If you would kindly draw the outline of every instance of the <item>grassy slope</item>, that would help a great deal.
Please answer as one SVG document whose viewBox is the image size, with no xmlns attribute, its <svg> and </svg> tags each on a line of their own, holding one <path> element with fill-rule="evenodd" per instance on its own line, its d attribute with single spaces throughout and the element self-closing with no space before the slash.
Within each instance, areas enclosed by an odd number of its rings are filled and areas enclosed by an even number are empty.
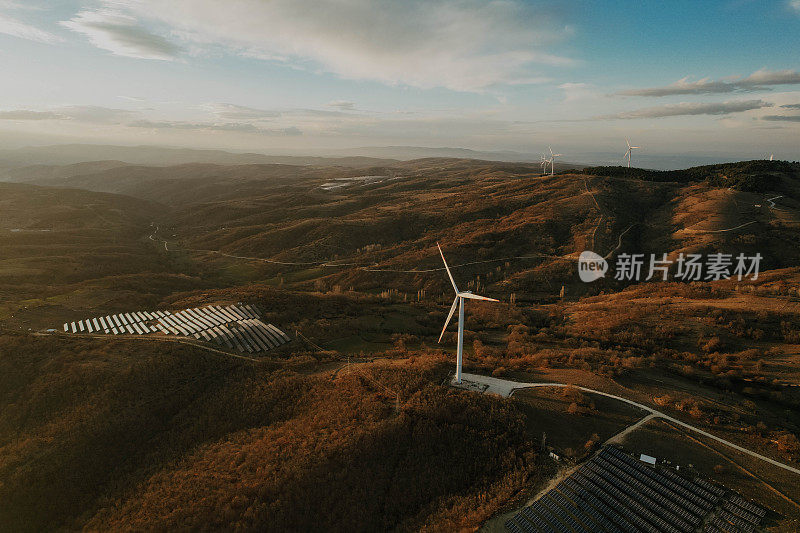
<svg viewBox="0 0 800 533">
<path fill-rule="evenodd" d="M 509 402 L 454 391 L 439 385 L 444 374 L 437 359 L 388 367 L 378 363 L 340 372 L 336 378 L 242 364 L 183 347 L 153 349 L 137 343 L 63 340 L 22 336 L 0 336 L 0 371 L 3 408 L 0 413 L 0 524 L 5 529 L 28 531 L 63 528 L 118 529 L 240 529 L 282 531 L 289 529 L 374 530 L 473 526 L 488 516 L 513 493 L 540 476 L 539 460 L 530 453 L 522 414 Z"/>
</svg>

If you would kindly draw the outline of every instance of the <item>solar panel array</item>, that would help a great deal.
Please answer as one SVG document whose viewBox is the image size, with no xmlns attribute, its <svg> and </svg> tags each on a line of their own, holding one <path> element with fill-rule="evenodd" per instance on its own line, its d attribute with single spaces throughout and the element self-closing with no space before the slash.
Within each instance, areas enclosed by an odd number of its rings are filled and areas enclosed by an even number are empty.
<svg viewBox="0 0 800 533">
<path fill-rule="evenodd" d="M 132 335 L 161 334 L 189 337 L 213 343 L 242 352 L 253 353 L 271 350 L 290 341 L 289 336 L 273 325 L 260 321 L 261 314 L 257 307 L 249 305 L 232 305 L 228 306 L 210 306 L 182 310 L 173 313 L 169 311 L 145 311 L 117 314 L 80 320 L 75 322 L 65 323 L 63 327 L 65 333 L 90 333 L 97 334 Z"/>
<path fill-rule="evenodd" d="M 766 513 L 765 509 L 725 489 L 701 479 L 690 480 L 668 469 L 657 469 L 634 458 L 614 446 L 607 446 L 586 463 L 539 499 L 506 522 L 507 529 L 513 533 L 547 532 L 570 533 L 606 532 L 613 533 L 655 531 L 673 533 L 702 531 L 709 532 L 751 532 L 757 529 Z"/>
</svg>

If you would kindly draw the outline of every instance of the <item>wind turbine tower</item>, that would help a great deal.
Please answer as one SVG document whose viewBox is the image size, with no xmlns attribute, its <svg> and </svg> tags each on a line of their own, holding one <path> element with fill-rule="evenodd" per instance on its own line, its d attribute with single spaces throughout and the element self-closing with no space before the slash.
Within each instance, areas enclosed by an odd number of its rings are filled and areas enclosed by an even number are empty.
<svg viewBox="0 0 800 533">
<path fill-rule="evenodd" d="M 463 356 L 464 318 L 465 299 L 471 299 L 498 302 L 499 300 L 474 294 L 470 291 L 459 291 L 449 268 L 447 264 L 440 245 L 436 243 L 444 264 L 447 273 L 455 292 L 455 298 L 451 307 L 438 341 L 440 343 L 457 306 L 459 310 L 457 352 L 457 361 L 455 382 L 459 384 L 461 383 Z"/>
<path fill-rule="evenodd" d="M 628 139 L 626 137 L 626 142 L 628 149 L 623 159 L 627 158 L 627 167 L 630 168 L 631 164 L 632 150 L 635 149 L 640 149 L 640 147 L 636 146 L 631 146 Z"/>
<path fill-rule="evenodd" d="M 550 156 L 549 162 L 551 166 L 551 170 L 550 175 L 554 175 L 554 162 L 555 158 L 564 155 L 562 154 L 554 154 L 551 147 L 547 147 L 549 148 Z"/>
</svg>

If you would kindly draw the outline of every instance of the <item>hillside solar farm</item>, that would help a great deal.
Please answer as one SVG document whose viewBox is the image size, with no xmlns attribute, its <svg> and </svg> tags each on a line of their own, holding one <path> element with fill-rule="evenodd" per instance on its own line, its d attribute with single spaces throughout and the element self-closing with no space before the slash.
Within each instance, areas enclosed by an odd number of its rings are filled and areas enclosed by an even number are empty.
<svg viewBox="0 0 800 533">
<path fill-rule="evenodd" d="M 63 324 L 64 333 L 81 334 L 145 335 L 158 334 L 188 337 L 225 346 L 229 349 L 248 353 L 267 352 L 292 340 L 285 333 L 273 325 L 261 321 L 258 307 L 249 305 L 230 305 L 228 306 L 207 306 L 174 312 L 166 311 L 142 311 L 114 314 L 75 321 Z"/>
<path fill-rule="evenodd" d="M 505 523 L 511 533 L 535 532 L 588 533 L 600 531 L 617 532 L 657 531 L 668 533 L 683 533 L 699 531 L 710 533 L 737 532 L 749 533 L 757 530 L 768 510 L 756 504 L 746 501 L 736 493 L 699 478 L 688 479 L 669 467 L 655 467 L 636 459 L 615 446 L 607 446 L 550 490 Z"/>
</svg>

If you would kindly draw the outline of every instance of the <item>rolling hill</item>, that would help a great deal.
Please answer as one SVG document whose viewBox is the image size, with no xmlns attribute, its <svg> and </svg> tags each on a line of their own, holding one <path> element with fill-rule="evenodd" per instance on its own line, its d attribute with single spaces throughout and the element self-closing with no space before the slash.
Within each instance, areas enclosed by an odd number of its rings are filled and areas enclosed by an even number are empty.
<svg viewBox="0 0 800 533">
<path fill-rule="evenodd" d="M 105 163 L 23 170 L 15 178 L 33 183 L 0 183 L 0 499 L 0 529 L 172 530 L 187 529 L 452 531 L 475 528 L 541 489 L 557 466 L 538 449 L 543 431 L 569 465 L 581 460 L 599 444 L 593 434 L 612 435 L 629 415 L 593 417 L 599 406 L 577 393 L 501 399 L 445 386 L 452 362 L 453 331 L 436 345 L 452 294 L 435 245 L 440 241 L 461 287 L 501 299 L 501 304 L 472 303 L 467 310 L 466 370 L 527 381 L 568 382 L 624 394 L 789 464 L 800 464 L 800 397 L 795 383 L 800 375 L 799 183 L 797 165 L 776 162 L 693 169 L 669 175 L 604 168 L 539 176 L 538 165 L 430 158 L 357 168 L 266 164 L 149 166 Z M 253 363 L 192 346 L 148 340 L 42 334 L 41 329 L 76 318 L 144 308 L 179 309 L 241 301 L 258 305 L 267 320 L 296 337 L 285 350 Z M 622 253 L 761 253 L 763 260 L 757 281 L 638 282 L 605 278 L 590 284 L 579 281 L 574 261 L 587 248 L 613 261 Z M 742 472 L 736 458 L 705 458 L 693 467 L 698 474 L 736 484 L 774 510 L 773 524 L 789 527 L 800 514 L 790 501 L 798 482 L 766 467 L 747 465 L 756 478 Z"/>
</svg>

